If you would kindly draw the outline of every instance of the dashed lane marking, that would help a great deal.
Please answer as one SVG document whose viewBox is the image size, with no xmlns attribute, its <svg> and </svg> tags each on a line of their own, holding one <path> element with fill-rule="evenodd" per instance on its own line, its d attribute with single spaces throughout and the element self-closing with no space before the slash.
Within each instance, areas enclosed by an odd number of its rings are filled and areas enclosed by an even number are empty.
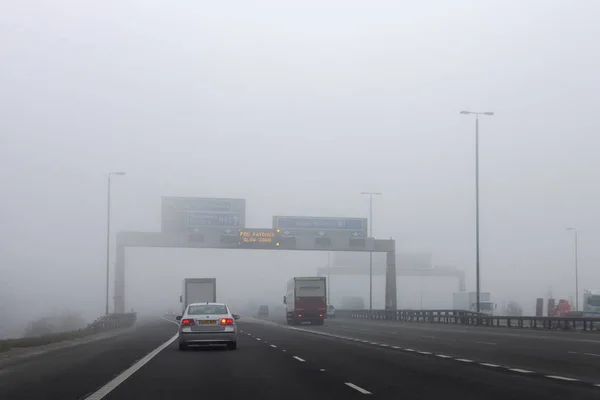
<svg viewBox="0 0 600 400">
<path fill-rule="evenodd" d="M 561 380 L 568 381 L 576 382 L 579 381 L 578 379 L 566 377 L 553 375 L 544 375 L 548 378 Z"/>
<path fill-rule="evenodd" d="M 497 364 L 487 363 L 480 363 L 480 365 L 488 367 L 497 368 L 501 367 L 501 366 Z"/>
<path fill-rule="evenodd" d="M 278 327 L 308 333 L 368 344 L 381 347 L 385 347 L 407 352 L 415 352 L 424 355 L 432 355 L 444 359 L 448 359 L 465 363 L 474 363 L 481 366 L 493 368 L 502 368 L 506 370 L 523 374 L 532 374 L 544 377 L 550 379 L 559 380 L 567 382 L 574 382 L 587 384 L 596 387 L 600 387 L 600 383 L 595 383 L 583 381 L 575 378 L 564 377 L 557 375 L 548 375 L 533 371 L 519 368 L 513 368 L 496 364 L 476 361 L 443 354 L 435 354 L 431 352 L 412 349 L 410 348 L 404 348 L 400 346 L 390 345 L 386 343 L 380 343 L 368 340 L 343 336 L 320 331 L 316 331 L 308 329 L 290 327 L 277 324 L 273 324 Z M 600 357 L 600 354 L 590 353 L 584 353 L 568 351 L 569 354 L 581 354 L 589 356 Z M 497 343 L 491 342 L 475 342 L 480 344 L 497 345 Z M 304 362 L 306 361 L 296 356 L 293 357 L 299 361 Z M 349 382 L 345 384 L 352 387 Z M 282 349 L 283 352 L 287 351 Z"/>
<path fill-rule="evenodd" d="M 515 372 L 523 373 L 526 374 L 530 374 L 534 372 L 532 371 L 523 369 L 515 368 L 508 368 L 508 370 Z"/>
<path fill-rule="evenodd" d="M 363 394 L 372 394 L 372 393 L 363 388 L 360 387 L 350 382 L 345 382 L 346 385 L 359 392 Z"/>
</svg>

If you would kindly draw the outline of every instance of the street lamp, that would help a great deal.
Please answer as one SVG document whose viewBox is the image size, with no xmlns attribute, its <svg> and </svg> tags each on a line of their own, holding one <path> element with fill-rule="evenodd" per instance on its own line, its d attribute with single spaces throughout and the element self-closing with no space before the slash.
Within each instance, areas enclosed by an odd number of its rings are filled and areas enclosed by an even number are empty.
<svg viewBox="0 0 600 400">
<path fill-rule="evenodd" d="M 369 226 L 370 224 L 369 232 L 369 236 L 373 238 L 372 228 L 373 222 L 372 213 L 373 195 L 382 195 L 382 192 L 361 192 L 361 195 L 369 195 Z M 369 284 L 369 306 L 370 314 L 372 311 L 372 280 L 373 276 L 372 259 L 372 253 L 370 250 L 369 255 L 369 265 L 370 269 Z"/>
<path fill-rule="evenodd" d="M 105 315 L 109 315 L 109 281 L 110 259 L 110 240 L 111 204 L 111 177 L 114 175 L 120 176 L 124 176 L 126 172 L 108 172 L 108 188 L 107 193 L 108 197 L 107 206 L 107 228 L 106 251 L 106 296 L 105 311 Z"/>
<path fill-rule="evenodd" d="M 576 300 L 575 311 L 578 312 L 579 310 L 579 299 L 578 276 L 578 232 L 576 228 L 566 228 L 566 230 L 573 231 L 574 233 L 574 241 L 575 253 L 574 257 L 575 275 Z"/>
<path fill-rule="evenodd" d="M 476 235 L 476 291 L 477 313 L 480 313 L 480 266 L 479 223 L 479 121 L 479 115 L 493 116 L 494 112 L 482 112 L 460 111 L 460 114 L 466 115 L 473 114 L 476 116 L 475 131 L 475 180 L 476 202 Z"/>
</svg>

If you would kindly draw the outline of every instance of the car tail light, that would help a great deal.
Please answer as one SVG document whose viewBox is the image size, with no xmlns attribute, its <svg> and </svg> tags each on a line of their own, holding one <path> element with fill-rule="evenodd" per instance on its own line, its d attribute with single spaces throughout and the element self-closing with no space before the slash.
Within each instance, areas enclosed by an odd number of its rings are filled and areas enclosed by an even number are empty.
<svg viewBox="0 0 600 400">
<path fill-rule="evenodd" d="M 323 314 L 319 314 L 320 317 L 323 317 Z"/>
<path fill-rule="evenodd" d="M 302 314 L 298 314 L 298 317 L 302 317 Z"/>
<path fill-rule="evenodd" d="M 221 325 L 233 325 L 234 323 L 234 319 L 230 318 L 222 318 L 220 322 Z"/>
<path fill-rule="evenodd" d="M 181 321 L 181 325 L 184 326 L 190 326 L 195 325 L 194 320 L 192 319 L 182 319 Z"/>
</svg>

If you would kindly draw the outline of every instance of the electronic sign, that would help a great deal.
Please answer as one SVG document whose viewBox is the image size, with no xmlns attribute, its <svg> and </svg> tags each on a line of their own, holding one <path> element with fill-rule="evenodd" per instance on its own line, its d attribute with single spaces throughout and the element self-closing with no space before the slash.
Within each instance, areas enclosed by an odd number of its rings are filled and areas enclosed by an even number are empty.
<svg viewBox="0 0 600 400">
<path fill-rule="evenodd" d="M 279 247 L 278 234 L 278 230 L 274 229 L 245 229 L 239 229 L 239 246 L 243 248 L 272 249 L 276 249 Z"/>
</svg>

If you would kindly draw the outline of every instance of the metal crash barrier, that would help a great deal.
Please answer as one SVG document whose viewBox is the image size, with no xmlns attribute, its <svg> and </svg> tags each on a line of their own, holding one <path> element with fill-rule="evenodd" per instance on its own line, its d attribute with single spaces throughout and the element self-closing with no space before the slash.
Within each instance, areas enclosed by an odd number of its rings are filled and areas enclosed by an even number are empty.
<svg viewBox="0 0 600 400">
<path fill-rule="evenodd" d="M 335 318 L 348 318 L 366 320 L 394 321 L 412 323 L 432 323 L 453 324 L 474 325 L 490 327 L 517 328 L 523 328 L 547 330 L 586 331 L 600 332 L 600 318 L 588 317 L 547 317 L 525 316 L 491 316 L 474 312 L 457 310 L 344 310 L 337 309 Z"/>
<path fill-rule="evenodd" d="M 121 313 L 117 314 L 111 314 L 101 317 L 97 319 L 93 322 L 88 325 L 84 330 L 90 330 L 96 332 L 108 331 L 113 329 L 124 328 L 132 326 L 135 322 L 137 317 L 137 313 Z"/>
</svg>

